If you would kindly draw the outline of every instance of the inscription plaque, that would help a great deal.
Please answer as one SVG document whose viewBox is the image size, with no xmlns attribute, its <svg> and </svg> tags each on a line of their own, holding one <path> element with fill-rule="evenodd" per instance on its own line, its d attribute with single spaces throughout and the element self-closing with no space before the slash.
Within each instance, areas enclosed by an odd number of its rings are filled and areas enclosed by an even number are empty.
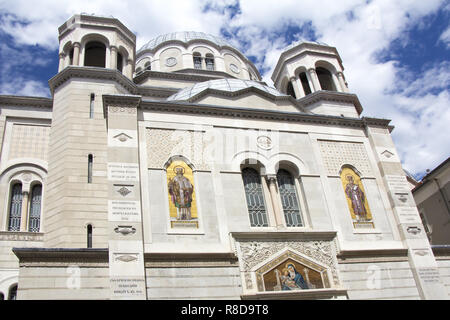
<svg viewBox="0 0 450 320">
<path fill-rule="evenodd" d="M 139 165 L 135 163 L 108 163 L 108 178 L 109 180 L 120 181 L 139 181 Z"/>
<path fill-rule="evenodd" d="M 109 200 L 108 205 L 109 221 L 140 221 L 140 201 L 135 201 L 113 200 Z"/>
</svg>

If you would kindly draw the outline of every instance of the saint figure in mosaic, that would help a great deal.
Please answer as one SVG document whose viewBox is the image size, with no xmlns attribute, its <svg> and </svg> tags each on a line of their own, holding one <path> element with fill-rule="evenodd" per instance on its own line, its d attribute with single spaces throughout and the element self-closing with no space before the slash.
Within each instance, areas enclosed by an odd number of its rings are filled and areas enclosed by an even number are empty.
<svg viewBox="0 0 450 320">
<path fill-rule="evenodd" d="M 169 193 L 171 197 L 172 202 L 177 209 L 177 220 L 191 220 L 191 207 L 193 190 L 193 186 L 189 180 L 184 176 L 184 167 L 175 167 L 174 171 L 176 175 L 171 179 L 169 179 L 168 186 Z"/>
</svg>

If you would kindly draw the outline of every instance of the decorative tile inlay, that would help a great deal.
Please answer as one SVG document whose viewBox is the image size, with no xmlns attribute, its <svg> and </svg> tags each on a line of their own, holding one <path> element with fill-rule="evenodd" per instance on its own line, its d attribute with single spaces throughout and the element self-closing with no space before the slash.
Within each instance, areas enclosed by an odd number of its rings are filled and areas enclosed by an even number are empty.
<svg viewBox="0 0 450 320">
<path fill-rule="evenodd" d="M 176 65 L 177 63 L 177 59 L 174 57 L 169 57 L 168 59 L 167 57 L 165 64 L 167 67 L 171 67 Z"/>
<path fill-rule="evenodd" d="M 345 142 L 322 140 L 318 140 L 318 142 L 325 167 L 328 175 L 339 175 L 341 167 L 345 164 L 349 164 L 353 166 L 365 176 L 369 176 L 372 175 L 372 171 L 368 157 L 363 143 Z"/>
<path fill-rule="evenodd" d="M 189 159 L 194 165 L 196 169 L 203 170 L 209 170 L 210 168 L 206 161 L 205 157 L 206 153 L 205 150 L 207 146 L 205 142 L 205 137 L 203 132 L 182 130 L 158 129 L 152 129 L 148 128 L 146 136 L 148 160 L 148 168 L 163 168 L 170 157 L 177 155 L 182 155 Z"/>
<path fill-rule="evenodd" d="M 387 150 L 386 150 L 380 154 L 384 155 L 383 156 L 389 159 L 390 158 L 395 155 L 391 152 Z"/>
<path fill-rule="evenodd" d="M 129 262 L 137 261 L 138 259 L 138 255 L 136 254 L 117 254 L 116 253 L 115 258 L 116 261 Z"/>
<path fill-rule="evenodd" d="M 47 161 L 50 131 L 50 127 L 45 126 L 22 124 L 13 124 L 10 144 L 9 159 L 22 158 L 35 158 Z"/>
<path fill-rule="evenodd" d="M 122 235 L 135 234 L 137 229 L 131 226 L 119 226 L 114 229 L 114 231 L 117 233 L 121 233 Z"/>
</svg>

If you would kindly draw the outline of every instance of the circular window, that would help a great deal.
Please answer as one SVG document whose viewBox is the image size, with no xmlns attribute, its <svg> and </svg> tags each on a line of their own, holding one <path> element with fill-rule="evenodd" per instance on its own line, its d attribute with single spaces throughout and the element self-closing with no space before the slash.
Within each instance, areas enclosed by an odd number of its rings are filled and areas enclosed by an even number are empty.
<svg viewBox="0 0 450 320">
<path fill-rule="evenodd" d="M 239 67 L 234 64 L 230 64 L 230 70 L 235 73 L 238 74 L 240 71 Z"/>
<path fill-rule="evenodd" d="M 177 63 L 177 59 L 174 57 L 169 57 L 171 58 L 167 58 L 165 64 L 166 66 L 171 67 L 176 65 Z"/>
</svg>

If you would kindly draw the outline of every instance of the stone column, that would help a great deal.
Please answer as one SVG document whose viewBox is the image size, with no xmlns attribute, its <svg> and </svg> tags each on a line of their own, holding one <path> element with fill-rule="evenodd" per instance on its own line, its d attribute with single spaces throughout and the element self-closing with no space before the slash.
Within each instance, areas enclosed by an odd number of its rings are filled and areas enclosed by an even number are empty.
<svg viewBox="0 0 450 320">
<path fill-rule="evenodd" d="M 349 91 L 345 81 L 344 76 L 342 72 L 337 72 L 337 74 L 336 75 L 339 82 L 341 88 L 343 92 L 344 92 L 348 93 Z"/>
<path fill-rule="evenodd" d="M 144 245 L 142 220 L 140 176 L 139 164 L 137 108 L 142 97 L 129 95 L 118 96 L 110 95 L 103 95 L 103 102 L 107 119 L 108 137 L 107 167 L 108 187 L 109 270 L 110 280 L 110 298 L 122 300 L 134 299 L 143 300 L 147 298 L 144 260 Z"/>
<path fill-rule="evenodd" d="M 133 67 L 133 60 L 131 59 L 127 59 L 126 62 L 126 66 L 124 66 L 124 75 L 130 79 L 132 79 Z"/>
<path fill-rule="evenodd" d="M 279 196 L 277 190 L 277 180 L 275 175 L 268 175 L 267 177 L 272 205 L 272 206 L 274 210 L 275 219 L 277 227 L 284 227 L 282 214 L 279 203 Z"/>
<path fill-rule="evenodd" d="M 22 200 L 22 206 L 21 219 L 20 230 L 21 232 L 25 232 L 27 231 L 27 227 L 28 209 L 28 205 L 29 193 L 26 191 L 25 191 L 21 194 L 23 195 Z"/>
<path fill-rule="evenodd" d="M 305 96 L 306 96 L 306 94 L 303 88 L 303 86 L 301 81 L 298 75 L 296 78 L 296 82 L 298 90 L 299 90 L 300 96 L 297 97 L 297 99 L 301 98 Z"/>
<path fill-rule="evenodd" d="M 321 86 L 316 72 L 315 68 L 311 68 L 307 70 L 310 76 L 313 86 L 313 88 L 311 88 L 313 92 L 321 90 Z"/>
<path fill-rule="evenodd" d="M 75 41 L 74 46 L 73 61 L 73 65 L 75 66 L 79 66 L 80 50 L 80 43 L 76 42 Z"/>
<path fill-rule="evenodd" d="M 296 77 L 291 77 L 290 80 L 291 83 L 295 93 L 296 99 L 298 99 L 302 97 L 301 93 L 300 93 L 296 79 Z"/>
<path fill-rule="evenodd" d="M 387 192 L 390 203 L 399 232 L 404 245 L 408 250 L 408 257 L 410 266 L 416 282 L 419 293 L 422 299 L 449 299 L 448 294 L 439 273 L 438 266 L 421 220 L 398 155 L 388 129 L 368 125 L 366 130 L 372 149 L 375 150 L 375 156 L 382 178 L 383 185 Z"/>
<path fill-rule="evenodd" d="M 66 54 L 64 53 L 60 53 L 59 56 L 59 65 L 58 72 L 62 71 L 65 67 L 65 60 Z"/>
<path fill-rule="evenodd" d="M 111 55 L 111 69 L 117 69 L 117 47 L 113 46 L 110 47 Z"/>
</svg>

